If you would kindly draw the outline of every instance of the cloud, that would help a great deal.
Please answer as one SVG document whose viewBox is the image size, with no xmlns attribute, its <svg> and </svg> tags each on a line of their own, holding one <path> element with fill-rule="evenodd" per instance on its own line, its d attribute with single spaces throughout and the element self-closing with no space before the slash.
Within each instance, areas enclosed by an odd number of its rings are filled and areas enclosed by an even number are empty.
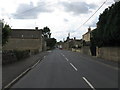
<svg viewBox="0 0 120 90">
<path fill-rule="evenodd" d="M 119 2 L 120 0 L 114 0 L 115 2 Z"/>
<path fill-rule="evenodd" d="M 15 19 L 36 19 L 40 12 L 41 13 L 48 12 L 52 12 L 52 9 L 46 7 L 46 3 L 44 2 L 39 2 L 38 1 L 37 6 L 34 6 L 32 2 L 28 3 L 30 4 L 20 4 L 17 9 L 15 13 L 13 14 L 12 14 Z"/>
<path fill-rule="evenodd" d="M 64 18 L 64 21 L 66 22 L 70 21 L 68 19 Z"/>
<path fill-rule="evenodd" d="M 90 22 L 87 24 L 85 25 L 92 27 L 96 27 L 96 25 L 98 21 L 98 17 L 96 17 L 92 19 L 91 22 Z"/>
<path fill-rule="evenodd" d="M 76 15 L 81 14 L 87 14 L 92 11 L 89 10 L 94 9 L 97 7 L 95 4 L 88 4 L 85 2 L 61 2 L 61 5 L 63 5 L 66 12 L 71 12 Z"/>
</svg>

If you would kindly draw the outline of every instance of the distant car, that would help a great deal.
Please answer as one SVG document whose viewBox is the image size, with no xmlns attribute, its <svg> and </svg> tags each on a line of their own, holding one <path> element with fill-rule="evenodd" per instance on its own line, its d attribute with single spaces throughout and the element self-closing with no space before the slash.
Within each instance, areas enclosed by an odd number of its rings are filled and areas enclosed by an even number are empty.
<svg viewBox="0 0 120 90">
<path fill-rule="evenodd" d="M 58 48 L 61 50 L 62 50 L 62 48 Z"/>
<path fill-rule="evenodd" d="M 59 45 L 59 49 L 62 50 L 62 45 Z"/>
</svg>

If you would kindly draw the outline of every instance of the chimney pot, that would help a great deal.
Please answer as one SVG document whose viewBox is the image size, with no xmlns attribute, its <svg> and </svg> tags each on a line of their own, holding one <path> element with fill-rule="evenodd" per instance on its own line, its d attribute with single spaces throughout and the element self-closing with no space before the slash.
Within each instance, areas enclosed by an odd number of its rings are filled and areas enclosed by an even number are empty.
<svg viewBox="0 0 120 90">
<path fill-rule="evenodd" d="M 91 28 L 89 26 L 88 31 L 89 32 L 91 32 Z"/>
<path fill-rule="evenodd" d="M 35 30 L 38 30 L 38 27 L 35 27 Z"/>
<path fill-rule="evenodd" d="M 76 40 L 76 37 L 74 37 L 74 40 Z"/>
</svg>

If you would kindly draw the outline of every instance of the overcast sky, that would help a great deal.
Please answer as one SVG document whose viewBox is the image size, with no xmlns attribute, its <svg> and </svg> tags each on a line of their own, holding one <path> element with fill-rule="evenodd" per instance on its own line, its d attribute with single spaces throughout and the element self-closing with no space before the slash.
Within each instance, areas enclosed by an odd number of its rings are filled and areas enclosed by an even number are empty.
<svg viewBox="0 0 120 90">
<path fill-rule="evenodd" d="M 100 13 L 102 13 L 104 10 L 106 8 L 114 3 L 114 0 L 107 0 L 106 4 L 89 20 L 86 24 L 79 29 L 79 28 L 102 4 L 106 0 L 1 0 L 0 7 L 0 19 L 4 19 L 12 28 L 18 28 L 22 29 L 25 28 L 29 29 L 33 29 L 37 26 L 41 29 L 46 26 L 48 26 L 50 29 L 52 33 L 52 37 L 56 38 L 58 42 L 59 41 L 62 40 L 68 36 L 68 32 L 69 33 L 71 38 L 75 37 L 79 39 L 81 39 L 83 34 L 86 32 L 87 32 L 87 28 L 90 26 L 93 30 L 96 26 L 96 24 L 98 20 Z"/>
</svg>

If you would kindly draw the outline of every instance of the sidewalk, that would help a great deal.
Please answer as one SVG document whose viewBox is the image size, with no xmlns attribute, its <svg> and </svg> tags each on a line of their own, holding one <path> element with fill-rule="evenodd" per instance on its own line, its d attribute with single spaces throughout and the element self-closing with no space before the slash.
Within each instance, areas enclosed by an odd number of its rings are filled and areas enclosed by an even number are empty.
<svg viewBox="0 0 120 90">
<path fill-rule="evenodd" d="M 38 61 L 38 60 L 42 60 L 43 57 L 49 53 L 50 52 L 45 51 L 47 52 L 42 52 L 36 55 L 30 57 L 24 60 L 21 60 L 21 61 L 6 65 L 2 66 L 2 87 L 4 87 L 5 86 L 18 76 L 20 74 L 23 72 Z"/>
</svg>

